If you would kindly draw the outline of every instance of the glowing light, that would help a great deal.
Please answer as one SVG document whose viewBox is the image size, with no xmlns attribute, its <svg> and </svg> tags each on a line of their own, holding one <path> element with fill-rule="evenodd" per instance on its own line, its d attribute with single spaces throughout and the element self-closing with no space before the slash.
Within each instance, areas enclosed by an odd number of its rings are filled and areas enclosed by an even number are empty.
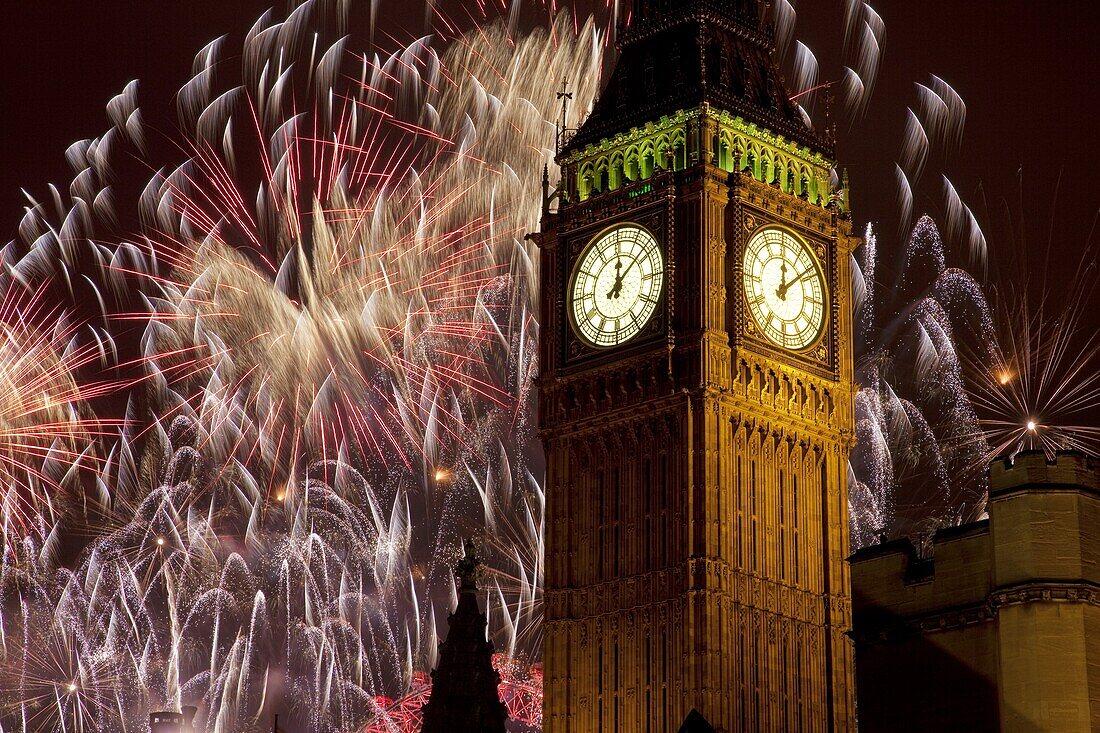
<svg viewBox="0 0 1100 733">
<path fill-rule="evenodd" d="M 68 686 L 68 689 L 67 687 L 69 693 L 73 693 L 77 690 L 77 686 L 75 682 L 71 682 Z"/>
<path fill-rule="evenodd" d="M 181 91 L 177 148 L 187 160 L 141 167 L 156 172 L 135 202 L 102 190 L 112 152 L 142 158 L 142 132 L 133 85 L 111 102 L 112 131 L 101 142 L 71 149 L 83 169 L 64 221 L 52 222 L 56 206 L 33 206 L 18 233 L 26 240 L 0 253 L 0 286 L 44 273 L 44 293 L 97 287 L 77 305 L 97 311 L 89 349 L 61 321 L 46 332 L 8 328 L 12 357 L 27 356 L 10 392 L 17 417 L 29 415 L 25 455 L 39 472 L 73 492 L 94 486 L 95 524 L 75 537 L 64 577 L 39 542 L 16 543 L 0 559 L 4 578 L 24 548 L 37 602 L 6 610 L 2 628 L 14 638 L 34 640 L 0 659 L 0 687 L 14 688 L 19 710 L 0 701 L 0 728 L 16 730 L 31 717 L 37 730 L 140 730 L 157 693 L 213 702 L 208 719 L 227 730 L 244 730 L 265 712 L 268 678 L 249 672 L 256 660 L 277 673 L 303 700 L 287 711 L 295 731 L 415 731 L 404 722 L 410 693 L 410 680 L 431 668 L 454 591 L 451 550 L 467 532 L 486 536 L 490 630 L 509 662 L 538 655 L 542 604 L 543 506 L 533 405 L 539 340 L 537 247 L 523 238 L 539 224 L 542 166 L 552 159 L 560 105 L 548 80 L 572 77 L 571 126 L 596 95 L 603 56 L 597 26 L 564 19 L 528 35 L 486 19 L 467 37 L 459 27 L 397 48 L 376 47 L 363 35 L 328 34 L 324 5 L 304 3 L 282 34 L 275 13 L 265 15 L 246 42 L 244 86 L 216 89 L 217 43 L 202 52 L 194 80 Z M 131 403 L 106 406 L 132 420 L 95 433 L 80 421 L 100 407 L 72 367 L 93 362 L 92 374 L 130 373 L 141 386 Z M 540 687 L 532 674 L 503 672 L 502 694 L 517 720 L 534 728 L 541 720 Z M 141 243 L 85 241 L 101 214 L 130 215 Z M 43 539 L 66 529 L 40 506 L 92 507 L 58 490 L 27 512 Z M 71 468 L 88 442 L 102 455 L 85 481 Z M 109 331 L 119 323 L 142 332 L 114 344 Z M 67 708 L 56 703 L 74 678 L 82 684 Z M 5 428 L 4 389 L 0 383 L 0 428 Z M 202 655 L 173 655 L 180 649 L 210 650 Z M 272 508 L 292 497 L 294 512 Z M 434 481 L 446 491 L 418 491 Z"/>
<path fill-rule="evenodd" d="M 1033 432 L 1037 429 L 1038 425 L 1034 420 L 1029 420 L 1026 425 L 1026 427 L 1029 432 Z"/>
<path fill-rule="evenodd" d="M 873 352 L 857 357 L 858 382 L 865 385 L 855 397 L 858 443 L 852 454 L 850 480 L 852 531 L 858 545 L 873 544 L 883 528 L 900 535 L 920 534 L 925 522 L 969 521 L 981 515 L 986 491 L 984 471 L 972 469 L 985 461 L 988 448 L 967 382 L 963 349 L 974 348 L 985 362 L 981 374 L 992 384 L 1005 361 L 993 359 L 987 351 L 994 338 L 992 316 L 981 285 L 963 269 L 949 267 L 938 225 L 929 216 L 921 216 L 909 234 L 900 286 L 877 293 L 873 282 L 863 281 L 867 294 L 860 315 L 863 344 L 875 344 Z M 873 244 L 861 269 L 873 273 L 878 250 L 873 236 L 867 238 Z M 900 329 L 883 315 L 897 312 L 909 314 Z M 875 298 L 890 299 L 876 304 Z"/>
</svg>

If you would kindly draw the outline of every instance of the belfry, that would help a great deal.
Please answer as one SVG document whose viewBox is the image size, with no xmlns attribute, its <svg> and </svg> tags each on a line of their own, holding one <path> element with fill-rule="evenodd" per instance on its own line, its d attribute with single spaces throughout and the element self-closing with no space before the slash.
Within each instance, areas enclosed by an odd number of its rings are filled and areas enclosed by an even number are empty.
<svg viewBox="0 0 1100 733">
<path fill-rule="evenodd" d="M 852 236 L 845 191 L 831 182 L 835 159 L 832 133 L 813 129 L 786 92 L 773 56 L 773 36 L 758 0 L 634 0 L 629 27 L 620 35 L 620 57 L 587 121 L 560 146 L 557 207 L 547 205 L 538 239 L 542 254 L 540 424 L 547 457 L 546 594 L 544 720 L 546 733 L 669 732 L 706 725 L 717 731 L 843 731 L 855 728 L 848 550 L 847 465 L 854 434 L 850 254 L 859 242 Z"/>
</svg>

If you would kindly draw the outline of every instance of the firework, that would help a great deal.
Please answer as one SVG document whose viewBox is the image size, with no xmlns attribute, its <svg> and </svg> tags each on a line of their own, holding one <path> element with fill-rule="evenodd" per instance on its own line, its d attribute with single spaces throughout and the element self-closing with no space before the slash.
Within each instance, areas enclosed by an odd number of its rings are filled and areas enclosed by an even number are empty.
<svg viewBox="0 0 1100 733">
<path fill-rule="evenodd" d="M 282 23 L 265 15 L 244 39 L 242 84 L 219 90 L 214 79 L 220 48 L 213 44 L 197 56 L 194 78 L 178 94 L 187 160 L 153 176 L 134 205 L 141 227 L 108 253 L 93 247 L 102 265 L 88 276 L 109 322 L 143 330 L 124 344 L 114 366 L 138 373 L 126 407 L 125 426 L 95 470 L 104 517 L 72 571 L 61 573 L 44 561 L 5 564 L 17 610 L 6 621 L 4 725 L 16 729 L 139 730 L 148 709 L 195 704 L 204 730 L 264 729 L 273 712 L 305 730 L 349 730 L 392 723 L 395 707 L 379 702 L 415 692 L 418 671 L 431 668 L 439 639 L 436 626 L 456 596 L 449 567 L 462 533 L 490 534 L 494 574 L 484 602 L 509 664 L 537 653 L 541 589 L 542 495 L 530 407 L 537 364 L 536 261 L 523 235 L 537 224 L 542 166 L 551 159 L 558 103 L 545 75 L 567 78 L 582 109 L 594 95 L 604 40 L 590 24 L 573 31 L 569 19 L 519 39 L 493 23 L 454 39 L 442 54 L 425 38 L 388 53 L 353 51 L 353 38 L 339 36 L 325 51 L 314 29 L 327 26 L 320 10 L 303 5 Z M 109 107 L 115 127 L 103 140 L 77 147 L 88 197 L 109 188 L 111 147 L 144 145 L 134 86 Z M 530 675 L 511 674 L 515 713 L 538 709 Z M 55 389 L 57 410 L 83 395 Z M 56 619 L 42 618 L 34 608 L 65 608 Z M 45 432 L 43 413 L 27 420 Z"/>
<path fill-rule="evenodd" d="M 0 305 L 0 481 L 0 510 L 3 514 L 3 535 L 6 544 L 32 538 L 40 542 L 55 539 L 59 521 L 74 514 L 86 515 L 89 508 L 83 489 L 89 473 L 98 467 L 97 438 L 113 435 L 118 426 L 114 421 L 96 418 L 89 402 L 124 387 L 121 382 L 108 378 L 98 380 L 89 375 L 101 374 L 110 336 L 87 340 L 84 325 L 63 311 L 50 310 L 41 304 L 42 290 L 28 291 L 10 278 L 6 279 L 5 296 Z M 52 551 L 52 540 L 44 549 Z M 12 263 L 4 262 L 12 273 Z"/>
<path fill-rule="evenodd" d="M 989 453 L 974 405 L 959 344 L 970 344 L 987 358 L 995 352 L 996 333 L 983 287 L 965 267 L 949 266 L 949 243 L 963 245 L 962 261 L 985 270 L 986 240 L 976 218 L 946 177 L 942 177 L 943 219 L 947 224 L 945 238 L 935 220 L 925 213 L 914 222 L 914 192 L 922 182 L 933 149 L 948 154 L 960 144 L 966 113 L 965 103 L 950 86 L 934 75 L 928 84 L 916 84 L 917 103 L 905 111 L 904 129 L 894 175 L 897 186 L 900 255 L 891 259 L 892 251 L 880 242 L 880 234 L 868 227 L 858 259 L 854 263 L 856 301 L 857 380 L 864 388 L 856 395 L 857 437 L 849 483 L 853 546 L 860 547 L 886 537 L 904 535 L 926 540 L 938 528 L 983 516 L 986 491 L 983 460 Z M 871 13 L 857 57 L 862 58 L 881 46 L 881 19 Z M 895 288 L 883 288 L 875 281 L 885 273 L 881 265 L 896 265 L 898 281 Z M 849 48 L 855 20 L 849 19 Z"/>
<path fill-rule="evenodd" d="M 991 355 L 969 349 L 963 351 L 971 376 L 971 389 L 989 450 L 987 458 L 1035 449 L 1044 451 L 1051 459 L 1060 450 L 1076 450 L 1092 456 L 1100 454 L 1100 432 L 1091 417 L 1100 403 L 1100 341 L 1095 330 L 1087 325 L 1087 317 L 1096 311 L 1095 248 L 1086 242 L 1072 277 L 1055 288 L 1050 286 L 1047 267 L 1055 244 L 1053 238 L 1044 249 L 1022 253 L 1021 262 L 1031 265 L 1041 254 L 1044 264 L 1029 268 L 1035 274 L 1015 276 L 994 292 L 997 342 Z"/>
</svg>

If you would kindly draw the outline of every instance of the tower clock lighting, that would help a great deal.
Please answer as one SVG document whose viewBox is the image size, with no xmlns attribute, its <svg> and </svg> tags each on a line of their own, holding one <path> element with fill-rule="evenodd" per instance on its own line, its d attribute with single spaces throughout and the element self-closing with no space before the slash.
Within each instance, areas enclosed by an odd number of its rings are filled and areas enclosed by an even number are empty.
<svg viewBox="0 0 1100 733">
<path fill-rule="evenodd" d="M 620 56 L 596 104 L 579 129 L 563 133 L 557 160 L 562 176 L 535 237 L 541 249 L 540 424 L 546 455 L 546 542 L 544 655 L 544 728 L 547 733 L 665 732 L 704 721 L 717 731 L 842 731 L 855 729 L 849 569 L 847 466 L 854 433 L 850 255 L 859 242 L 851 233 L 847 192 L 830 187 L 836 157 L 831 131 L 811 128 L 790 99 L 771 53 L 775 43 L 760 0 L 632 0 L 631 25 L 620 34 Z"/>
</svg>

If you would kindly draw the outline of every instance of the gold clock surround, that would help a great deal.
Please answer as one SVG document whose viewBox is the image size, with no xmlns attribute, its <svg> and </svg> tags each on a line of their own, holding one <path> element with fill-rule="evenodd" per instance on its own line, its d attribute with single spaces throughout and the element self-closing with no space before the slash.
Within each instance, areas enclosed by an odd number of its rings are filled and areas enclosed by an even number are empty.
<svg viewBox="0 0 1100 733">
<path fill-rule="evenodd" d="M 829 316 L 829 291 L 823 265 L 811 246 L 800 236 L 782 226 L 768 224 L 758 228 L 747 239 L 742 260 L 742 285 L 747 315 L 753 326 L 771 344 L 792 352 L 807 352 L 817 347 L 824 337 Z"/>
<path fill-rule="evenodd" d="M 575 264 L 569 278 L 567 309 L 571 326 L 576 336 L 589 346 L 602 349 L 623 345 L 637 337 L 655 316 L 664 290 L 664 257 L 658 240 L 648 228 L 633 222 L 624 222 L 604 230 L 595 236 L 582 251 Z"/>
</svg>

